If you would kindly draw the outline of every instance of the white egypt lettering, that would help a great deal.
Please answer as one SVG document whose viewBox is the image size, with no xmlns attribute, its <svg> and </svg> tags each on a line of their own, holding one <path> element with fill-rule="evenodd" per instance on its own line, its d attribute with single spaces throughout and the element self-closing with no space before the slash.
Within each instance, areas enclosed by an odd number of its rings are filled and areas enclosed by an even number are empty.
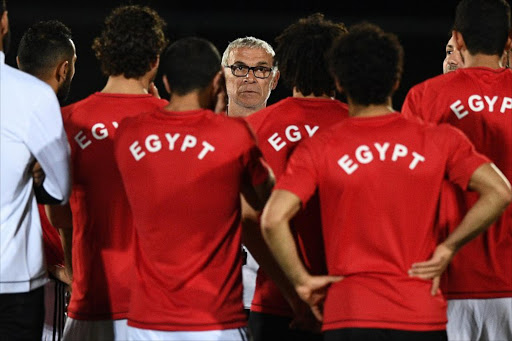
<svg viewBox="0 0 512 341">
<path fill-rule="evenodd" d="M 480 95 L 475 94 L 468 97 L 467 102 L 467 106 L 472 112 L 476 113 L 484 111 L 491 113 L 498 111 L 499 113 L 504 114 L 508 110 L 512 110 L 512 97 L 503 97 L 495 96 L 491 97 L 483 95 L 483 99 Z M 450 108 L 455 115 L 456 115 L 459 120 L 466 116 L 470 113 L 464 105 L 462 100 L 457 100 L 450 105 Z"/>
<path fill-rule="evenodd" d="M 137 139 L 129 147 L 130 152 L 136 161 L 139 161 L 147 155 L 146 151 L 152 153 L 158 152 L 162 150 L 162 141 L 158 134 L 149 134 L 144 140 L 142 145 Z M 183 137 L 179 149 L 175 149 L 179 140 L 181 135 L 179 133 L 173 134 L 169 133 L 165 133 L 164 136 L 169 146 L 168 150 L 173 151 L 178 150 L 181 152 L 186 152 L 189 150 L 197 150 L 198 146 L 198 139 L 196 136 L 188 134 Z M 215 151 L 215 147 L 207 141 L 202 141 L 200 145 L 202 146 L 198 152 L 197 157 L 199 160 L 203 160 L 208 153 Z"/>
<path fill-rule="evenodd" d="M 88 147 L 92 142 L 92 137 L 96 140 L 103 140 L 109 136 L 109 132 L 106 125 L 102 122 L 98 122 L 93 124 L 90 130 L 92 136 L 88 137 L 86 132 L 87 130 L 80 130 L 74 137 L 74 139 L 82 150 Z M 118 123 L 112 120 L 111 124 L 114 129 L 118 129 Z"/>
<path fill-rule="evenodd" d="M 358 166 L 371 163 L 375 160 L 374 153 L 375 151 L 378 153 L 380 161 L 387 161 L 387 152 L 391 144 L 388 142 L 383 143 L 385 144 L 375 143 L 371 146 L 367 145 L 361 145 L 356 148 L 354 152 L 354 161 L 349 154 L 344 154 L 337 162 L 340 167 L 349 175 L 353 174 L 360 167 Z M 409 149 L 403 144 L 396 143 L 392 149 L 391 154 L 390 161 L 395 162 L 409 156 Z M 414 151 L 411 154 L 413 159 L 409 162 L 408 167 L 410 170 L 414 170 L 420 162 L 425 162 L 425 157 Z M 372 146 L 376 150 L 372 152 Z"/>
<path fill-rule="evenodd" d="M 267 140 L 272 147 L 273 147 L 275 151 L 278 151 L 285 147 L 287 143 L 286 140 L 290 142 L 296 142 L 301 140 L 303 136 L 307 135 L 308 137 L 312 137 L 316 133 L 320 126 L 312 126 L 305 124 L 303 130 L 305 130 L 305 134 L 303 131 L 301 134 L 301 128 L 296 125 L 290 125 L 286 127 L 283 134 L 286 139 L 285 141 L 278 132 L 276 132 L 270 136 Z"/>
</svg>

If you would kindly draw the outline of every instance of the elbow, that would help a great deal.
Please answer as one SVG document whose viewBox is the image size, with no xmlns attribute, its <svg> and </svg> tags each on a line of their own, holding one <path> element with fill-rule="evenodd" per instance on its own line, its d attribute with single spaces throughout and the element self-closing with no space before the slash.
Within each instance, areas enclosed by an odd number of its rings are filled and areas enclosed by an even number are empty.
<svg viewBox="0 0 512 341">
<path fill-rule="evenodd" d="M 502 202 L 503 202 L 504 208 L 508 207 L 512 202 L 512 191 L 509 186 L 504 188 L 499 195 Z"/>
<path fill-rule="evenodd" d="M 494 188 L 494 195 L 495 201 L 499 207 L 503 210 L 505 210 L 512 202 L 512 191 L 509 184 L 507 183 L 508 184 L 503 184 Z"/>
<path fill-rule="evenodd" d="M 282 219 L 273 212 L 272 209 L 266 209 L 269 207 L 266 207 L 263 211 L 261 218 L 261 229 L 262 233 L 265 238 L 273 233 L 277 227 L 281 225 Z"/>
</svg>

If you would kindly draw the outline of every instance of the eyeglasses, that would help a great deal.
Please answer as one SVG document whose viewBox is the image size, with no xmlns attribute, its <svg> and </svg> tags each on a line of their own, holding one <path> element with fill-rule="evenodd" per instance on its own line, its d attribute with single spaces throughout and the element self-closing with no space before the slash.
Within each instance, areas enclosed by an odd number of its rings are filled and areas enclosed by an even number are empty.
<svg viewBox="0 0 512 341">
<path fill-rule="evenodd" d="M 255 77 L 257 78 L 264 79 L 268 78 L 273 70 L 273 68 L 271 68 L 263 66 L 258 66 L 250 67 L 245 65 L 239 64 L 236 64 L 232 65 L 227 65 L 223 67 L 228 68 L 230 68 L 232 72 L 233 75 L 237 77 L 246 77 L 248 74 L 250 70 L 252 70 Z"/>
</svg>

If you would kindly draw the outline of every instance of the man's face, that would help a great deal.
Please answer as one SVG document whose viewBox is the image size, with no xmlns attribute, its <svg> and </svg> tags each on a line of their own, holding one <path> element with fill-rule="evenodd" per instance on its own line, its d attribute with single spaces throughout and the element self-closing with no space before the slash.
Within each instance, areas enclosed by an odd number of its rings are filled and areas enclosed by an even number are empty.
<svg viewBox="0 0 512 341">
<path fill-rule="evenodd" d="M 277 83 L 275 80 L 275 72 L 271 72 L 270 76 L 264 79 L 255 77 L 252 70 L 244 77 L 238 77 L 232 74 L 231 68 L 224 68 L 227 94 L 229 101 L 228 108 L 235 106 L 257 110 L 264 108 L 272 90 L 276 87 Z M 227 65 L 239 65 L 251 67 L 260 66 L 271 68 L 273 63 L 273 57 L 261 48 L 244 48 L 233 49 L 228 58 Z"/>
<path fill-rule="evenodd" d="M 445 58 L 443 62 L 443 73 L 447 73 L 455 70 L 460 67 L 463 67 L 464 65 L 461 53 L 456 46 L 455 39 L 452 35 L 446 46 L 446 54 Z"/>
</svg>

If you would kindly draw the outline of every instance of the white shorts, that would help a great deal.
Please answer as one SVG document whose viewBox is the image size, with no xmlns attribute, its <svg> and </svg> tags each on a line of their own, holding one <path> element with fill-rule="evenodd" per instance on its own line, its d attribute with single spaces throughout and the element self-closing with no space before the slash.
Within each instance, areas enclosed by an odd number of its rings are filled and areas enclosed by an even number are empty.
<svg viewBox="0 0 512 341">
<path fill-rule="evenodd" d="M 45 285 L 44 290 L 45 317 L 44 321 L 42 337 L 42 341 L 59 341 L 63 338 L 63 333 L 66 317 L 66 284 L 56 279 L 52 279 Z"/>
<path fill-rule="evenodd" d="M 247 249 L 242 245 L 244 251 L 246 252 L 246 263 L 242 267 L 243 289 L 243 301 L 245 309 L 250 309 L 252 302 L 255 290 L 257 272 L 259 267 L 259 265 Z"/>
<path fill-rule="evenodd" d="M 495 299 L 460 299 L 448 300 L 448 306 L 447 313 L 448 321 L 447 328 L 448 340 L 453 341 L 467 340 L 476 341 L 507 341 L 512 340 L 512 298 L 499 298 Z"/>
<path fill-rule="evenodd" d="M 68 317 L 65 324 L 63 341 L 70 341 L 111 340 L 124 341 L 128 340 L 128 334 L 127 319 L 117 320 L 102 320 L 98 321 L 82 320 L 78 320 Z"/>
<path fill-rule="evenodd" d="M 247 328 L 241 328 L 221 330 L 201 331 L 165 331 L 142 329 L 128 326 L 128 340 L 133 341 L 147 340 L 158 341 L 235 341 L 248 341 Z"/>
</svg>

